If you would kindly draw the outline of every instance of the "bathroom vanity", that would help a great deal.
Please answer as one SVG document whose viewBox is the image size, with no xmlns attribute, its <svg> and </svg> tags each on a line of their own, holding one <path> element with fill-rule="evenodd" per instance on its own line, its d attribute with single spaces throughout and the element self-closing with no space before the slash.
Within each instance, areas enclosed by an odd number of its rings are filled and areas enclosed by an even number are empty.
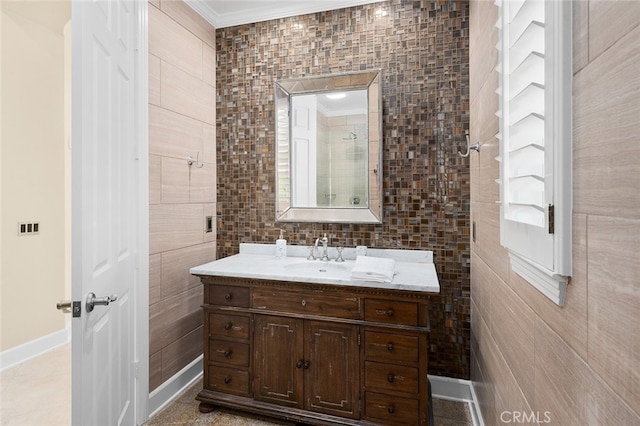
<svg viewBox="0 0 640 426">
<path fill-rule="evenodd" d="M 200 277 L 204 287 L 204 389 L 197 395 L 202 413 L 220 406 L 314 425 L 427 425 L 429 416 L 427 371 L 428 359 L 428 312 L 429 296 L 440 291 L 430 251 L 369 250 L 368 256 L 394 258 L 396 272 L 391 283 L 381 283 L 350 280 L 350 272 L 356 255 L 346 248 L 344 263 L 307 261 L 305 247 L 289 246 L 289 258 L 275 259 L 273 245 L 241 244 L 240 254 L 192 268 L 191 273 Z"/>
</svg>

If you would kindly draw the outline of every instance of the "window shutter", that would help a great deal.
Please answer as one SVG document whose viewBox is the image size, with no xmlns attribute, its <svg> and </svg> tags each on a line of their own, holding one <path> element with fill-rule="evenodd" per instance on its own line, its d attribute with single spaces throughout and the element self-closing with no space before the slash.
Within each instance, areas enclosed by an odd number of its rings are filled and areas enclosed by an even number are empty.
<svg viewBox="0 0 640 426">
<path fill-rule="evenodd" d="M 503 27 L 502 38 L 503 60 L 501 73 L 505 76 L 503 88 L 503 112 L 505 119 L 501 130 L 504 143 L 503 166 L 506 170 L 504 184 L 504 215 L 508 220 L 540 227 L 546 226 L 545 208 L 547 204 L 545 194 L 545 23 L 544 15 L 545 4 L 541 1 L 528 0 L 523 2 L 504 1 L 505 14 L 509 21 Z"/>
<path fill-rule="evenodd" d="M 571 264 L 571 3 L 560 0 L 499 0 L 495 2 L 500 8 L 500 17 L 496 25 L 500 34 L 498 46 L 500 61 L 497 67 L 500 84 L 498 91 L 500 98 L 500 130 L 497 136 L 500 142 L 501 183 L 501 243 L 509 250 L 513 269 L 529 281 L 540 281 L 540 272 L 552 282 L 535 286 L 561 305 L 564 293 L 555 283 L 560 281 L 565 287 Z M 535 273 L 527 270 L 529 266 L 535 269 Z"/>
</svg>

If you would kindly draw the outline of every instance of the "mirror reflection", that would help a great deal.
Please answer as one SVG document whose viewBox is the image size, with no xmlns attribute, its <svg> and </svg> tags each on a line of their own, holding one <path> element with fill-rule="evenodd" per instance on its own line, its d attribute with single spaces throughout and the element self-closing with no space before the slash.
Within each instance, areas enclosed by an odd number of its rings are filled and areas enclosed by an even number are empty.
<svg viewBox="0 0 640 426">
<path fill-rule="evenodd" d="M 381 223 L 381 174 L 379 169 L 381 150 L 381 115 L 380 70 L 276 81 L 276 129 L 277 157 L 276 180 L 278 187 L 276 206 L 276 221 L 301 221 Z"/>
<path fill-rule="evenodd" d="M 367 160 L 367 126 L 366 89 L 346 92 L 334 92 L 317 95 L 292 96 L 291 107 L 293 114 L 291 130 L 292 168 L 292 205 L 298 207 L 355 207 L 366 208 L 368 203 Z"/>
</svg>

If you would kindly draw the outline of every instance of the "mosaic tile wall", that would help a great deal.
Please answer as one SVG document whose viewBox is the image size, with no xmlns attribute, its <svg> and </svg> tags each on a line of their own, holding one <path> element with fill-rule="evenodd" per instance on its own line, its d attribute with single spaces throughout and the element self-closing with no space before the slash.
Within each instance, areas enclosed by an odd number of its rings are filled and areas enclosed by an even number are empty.
<svg viewBox="0 0 640 426">
<path fill-rule="evenodd" d="M 307 244 L 326 231 L 333 245 L 354 246 L 359 243 L 370 247 L 433 250 L 442 292 L 432 300 L 431 323 L 430 374 L 469 379 L 470 329 L 469 281 L 470 237 L 470 189 L 468 160 L 456 154 L 466 146 L 464 134 L 469 125 L 468 24 L 468 1 L 401 1 L 397 0 L 216 30 L 217 76 L 217 157 L 218 171 L 217 244 L 218 258 L 237 253 L 240 242 L 273 243 L 282 228 L 290 244 Z M 384 224 L 374 225 L 300 223 L 280 224 L 275 222 L 275 156 L 273 83 L 277 79 L 368 69 L 383 69 L 383 122 Z"/>
</svg>

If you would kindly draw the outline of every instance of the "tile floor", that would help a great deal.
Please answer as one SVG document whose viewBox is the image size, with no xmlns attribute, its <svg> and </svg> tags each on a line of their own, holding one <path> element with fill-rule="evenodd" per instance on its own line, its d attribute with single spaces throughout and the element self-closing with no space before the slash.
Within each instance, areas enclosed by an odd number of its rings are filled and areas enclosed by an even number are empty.
<svg viewBox="0 0 640 426">
<path fill-rule="evenodd" d="M 229 410 L 217 410 L 211 413 L 203 414 L 198 411 L 199 402 L 194 399 L 201 388 L 203 383 L 199 380 L 185 391 L 171 404 L 147 422 L 144 426 L 165 426 L 169 425 L 176 426 L 180 425 L 199 426 L 203 425 L 216 426 L 292 426 L 296 424 L 294 423 L 256 417 L 252 417 Z M 473 426 L 473 421 L 468 403 L 433 398 L 434 426 Z"/>
<path fill-rule="evenodd" d="M 8 369 L 0 373 L 0 426 L 67 426 L 71 424 L 71 362 L 70 345 L 65 345 L 38 357 Z M 270 419 L 263 419 L 229 411 L 215 411 L 205 415 L 198 411 L 198 402 L 194 399 L 203 384 L 198 380 L 171 404 L 144 425 L 151 426 L 187 425 L 250 426 L 278 426 L 291 424 Z M 472 426 L 473 422 L 468 404 L 434 398 L 433 403 L 435 426 Z"/>
</svg>

